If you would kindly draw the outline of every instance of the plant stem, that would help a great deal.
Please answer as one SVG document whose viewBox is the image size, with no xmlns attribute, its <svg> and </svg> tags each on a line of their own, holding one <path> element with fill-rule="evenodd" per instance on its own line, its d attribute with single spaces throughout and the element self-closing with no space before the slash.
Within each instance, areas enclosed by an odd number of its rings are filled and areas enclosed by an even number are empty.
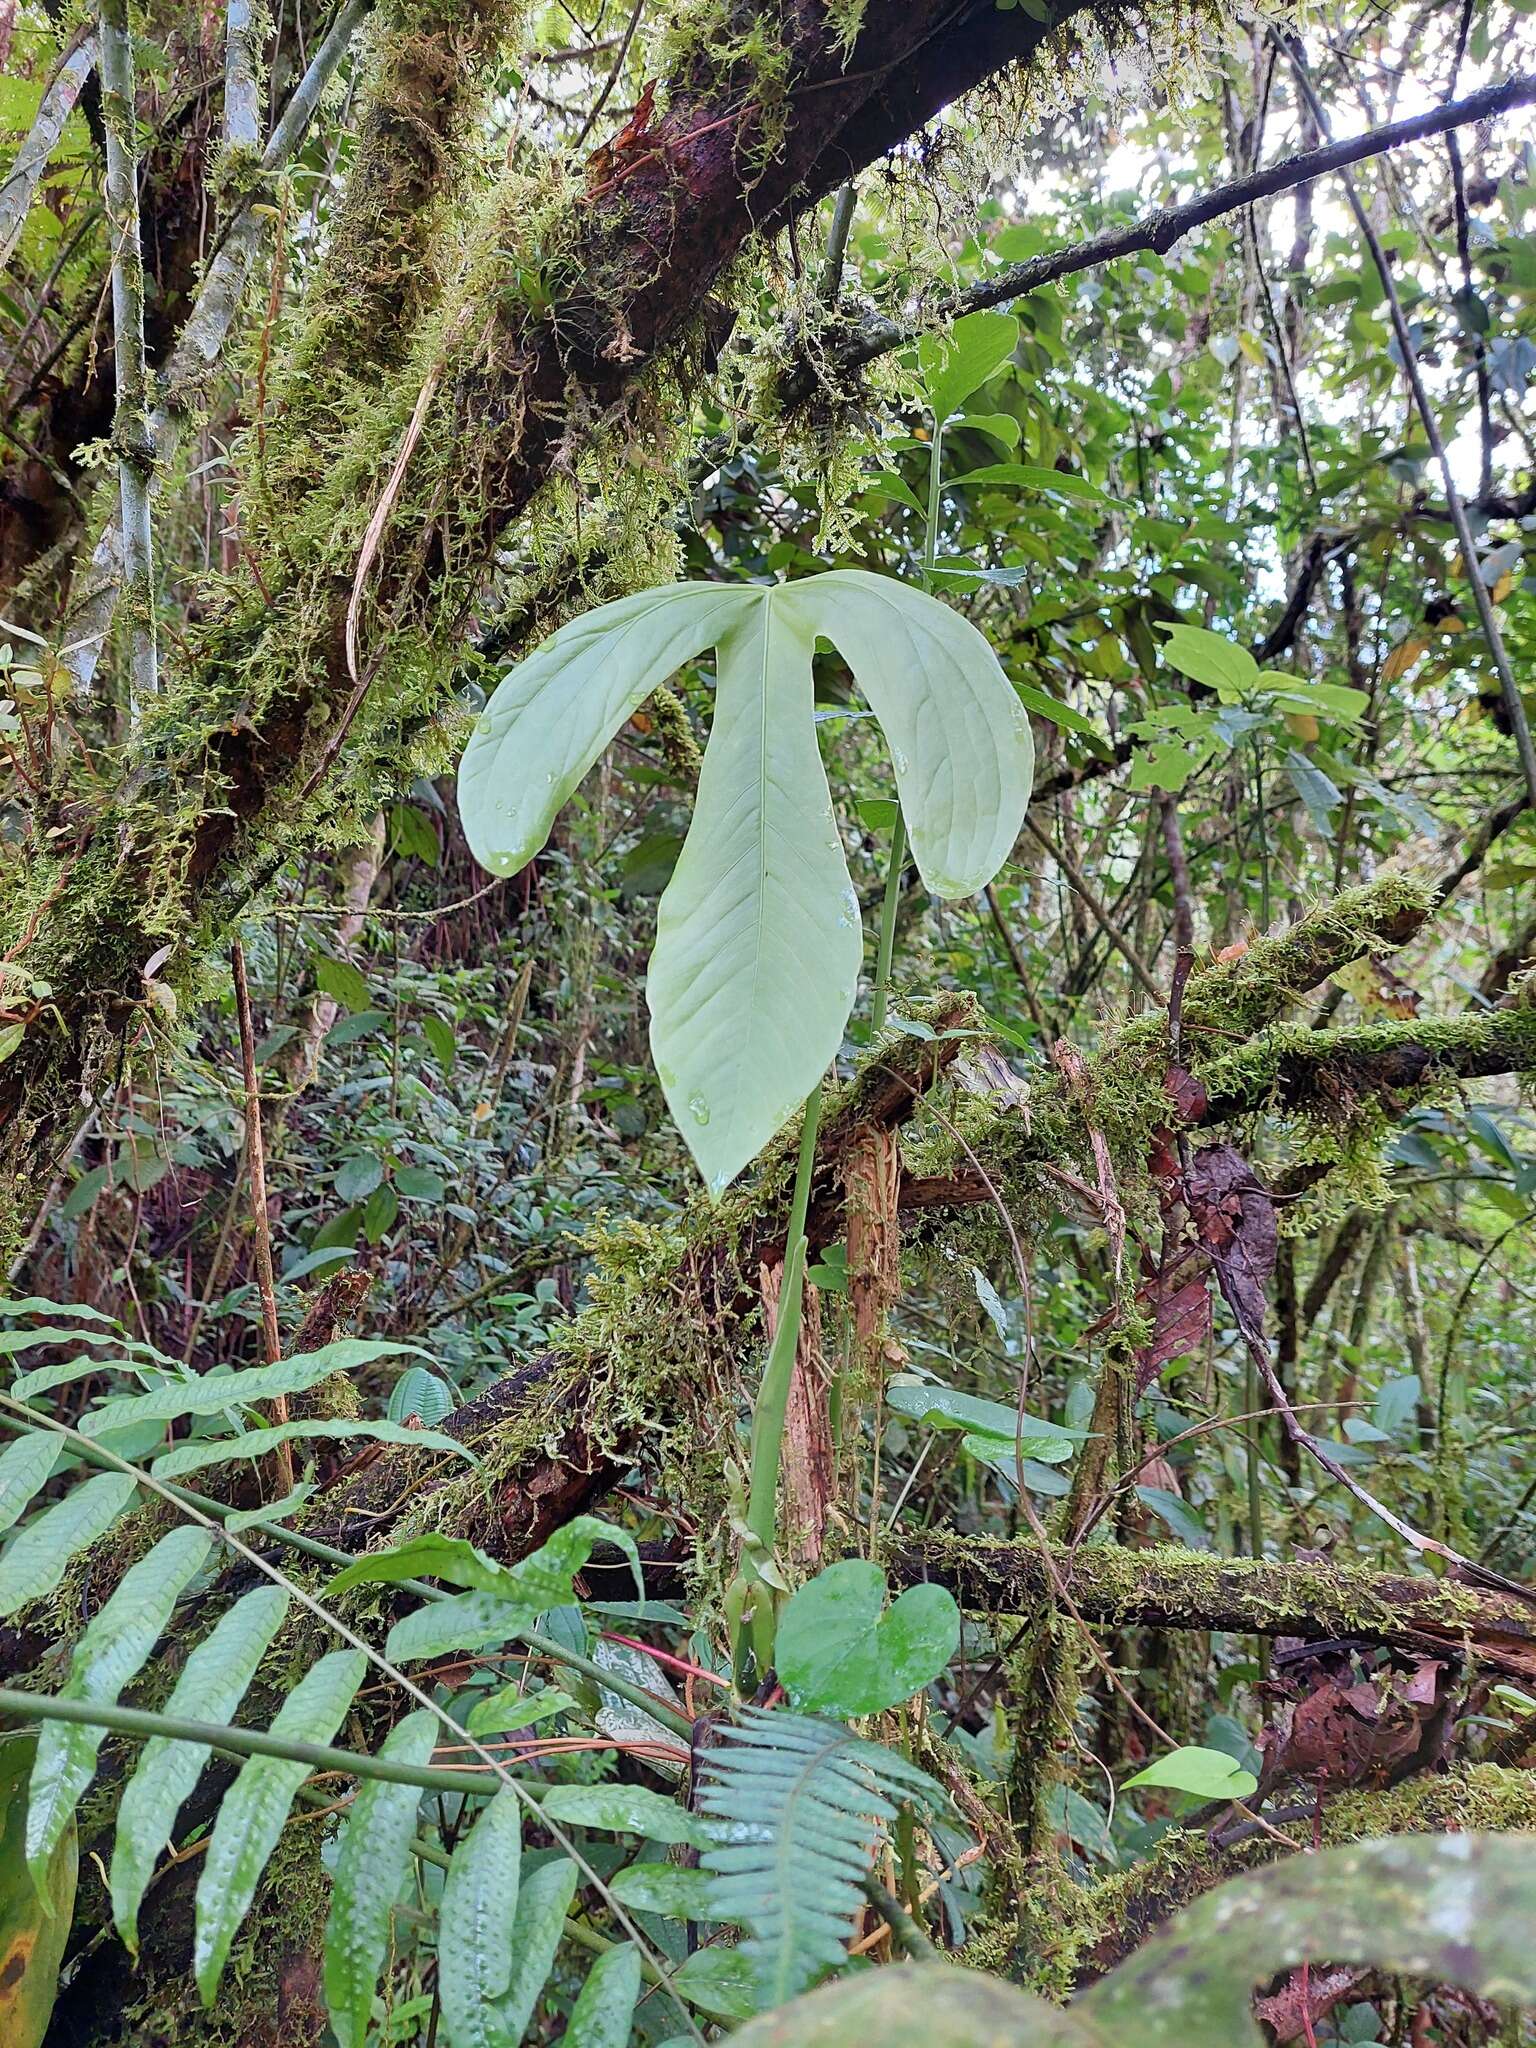
<svg viewBox="0 0 1536 2048">
<path fill-rule="evenodd" d="M 847 242 L 857 203 L 857 187 L 851 179 L 838 190 L 834 203 L 823 268 L 819 282 L 819 296 L 826 302 L 835 304 L 840 287 L 845 261 Z"/>
<path fill-rule="evenodd" d="M 166 1738 L 195 1744 L 244 1758 L 259 1755 L 302 1763 L 317 1771 L 339 1771 L 358 1778 L 419 1786 L 424 1789 L 483 1795 L 487 1789 L 485 1773 L 414 1765 L 339 1748 L 280 1737 L 261 1731 L 170 1716 L 106 1702 L 69 1699 L 0 1687 L 0 1714 L 25 1719 L 61 1722 L 102 1728 L 136 1739 Z M 536 1785 L 522 1787 L 536 1800 L 545 1788 Z"/>
<path fill-rule="evenodd" d="M 771 1553 L 777 1535 L 777 1497 L 784 1425 L 800 1328 L 806 1244 L 805 1231 L 823 1088 L 819 1082 L 806 1100 L 778 1309 L 778 1322 L 754 1408 L 750 1486 L 747 1518 L 749 1529 L 766 1551 Z"/>
<path fill-rule="evenodd" d="M 129 603 L 131 640 L 130 703 L 136 716 L 158 689 L 158 661 L 155 636 L 151 496 L 155 451 L 149 424 L 149 395 L 145 350 L 144 276 L 139 213 L 134 61 L 127 0 L 101 0 L 100 63 L 106 162 L 105 199 L 112 246 L 111 274 L 116 401 L 112 435 L 118 460 L 122 533 L 123 589 Z"/>
<path fill-rule="evenodd" d="M 871 1039 L 877 1038 L 885 1027 L 889 984 L 901 879 L 905 863 L 906 837 L 904 818 L 898 801 L 892 834 L 880 920 L 875 978 L 872 995 L 871 1020 Z"/>
<path fill-rule="evenodd" d="M 257 1285 L 261 1305 L 264 1356 L 268 1366 L 280 1362 L 282 1353 L 269 1222 L 262 1119 L 252 1014 L 243 945 L 237 937 L 232 944 L 231 956 L 242 1061 L 246 1150 L 250 1188 Z M 281 1499 L 293 1490 L 294 1474 L 291 1444 L 283 1443 L 275 1450 L 276 1494 Z M 289 1420 L 288 1398 L 280 1393 L 272 1402 L 273 1420 L 281 1425 Z"/>
</svg>

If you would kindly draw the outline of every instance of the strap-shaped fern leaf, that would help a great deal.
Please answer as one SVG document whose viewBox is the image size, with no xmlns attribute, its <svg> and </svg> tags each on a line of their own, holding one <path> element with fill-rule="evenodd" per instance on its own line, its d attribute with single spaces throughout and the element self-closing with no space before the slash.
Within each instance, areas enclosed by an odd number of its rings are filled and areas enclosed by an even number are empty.
<svg viewBox="0 0 1536 2048">
<path fill-rule="evenodd" d="M 761 2003 L 773 2006 L 797 1994 L 825 1970 L 842 1962 L 854 1916 L 863 1902 L 860 1887 L 902 1801 L 929 1811 L 945 1801 L 940 1787 L 904 1759 L 829 1720 L 745 1708 L 742 1723 L 721 1729 L 719 1744 L 701 1758 L 699 1803 L 711 1822 L 715 1844 L 699 1860 L 710 1873 L 709 1916 L 741 1923 L 750 1933 L 742 1948 L 757 1959 Z"/>
</svg>

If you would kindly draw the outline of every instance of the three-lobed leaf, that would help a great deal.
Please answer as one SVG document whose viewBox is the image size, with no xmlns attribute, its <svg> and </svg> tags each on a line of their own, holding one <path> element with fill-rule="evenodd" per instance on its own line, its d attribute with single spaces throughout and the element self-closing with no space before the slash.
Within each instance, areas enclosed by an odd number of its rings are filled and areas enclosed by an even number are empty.
<svg viewBox="0 0 1536 2048">
<path fill-rule="evenodd" d="M 968 895 L 992 879 L 1016 839 L 1029 797 L 1034 755 L 1028 719 L 986 639 L 959 614 L 923 593 L 862 570 L 840 570 L 780 586 L 677 585 L 619 600 L 570 623 L 504 678 L 472 736 L 460 770 L 460 809 L 471 850 L 492 872 L 512 873 L 540 849 L 557 813 L 620 723 L 675 667 L 712 646 L 719 650 L 716 706 L 692 827 L 661 901 L 648 985 L 653 1053 L 670 1109 L 711 1188 L 723 1188 L 786 1120 L 833 1060 L 852 1003 L 863 948 L 858 918 L 815 736 L 811 660 L 822 636 L 842 651 L 887 735 L 919 873 L 936 896 Z M 965 377 L 996 356 L 996 336 L 968 356 Z"/>
</svg>

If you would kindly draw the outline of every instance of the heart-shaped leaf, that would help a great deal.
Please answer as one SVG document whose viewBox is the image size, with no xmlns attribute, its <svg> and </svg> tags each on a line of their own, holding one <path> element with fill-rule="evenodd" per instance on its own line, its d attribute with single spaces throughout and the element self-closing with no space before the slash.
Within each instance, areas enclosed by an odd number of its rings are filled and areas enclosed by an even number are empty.
<svg viewBox="0 0 1536 2048">
<path fill-rule="evenodd" d="M 939 1585 L 921 1584 L 908 1589 L 887 1609 L 885 1575 L 877 1565 L 859 1559 L 829 1566 L 795 1593 L 778 1624 L 775 1651 L 776 1672 L 798 1710 L 827 1712 L 846 1718 L 879 1712 L 911 1696 L 941 1673 L 959 1645 L 960 1615 L 951 1594 Z"/>
<path fill-rule="evenodd" d="M 1171 1750 L 1125 1781 L 1125 1788 L 1144 1786 L 1171 1788 L 1205 1800 L 1246 1798 L 1257 1789 L 1257 1778 L 1225 1752 L 1202 1746 L 1185 1746 Z"/>
<path fill-rule="evenodd" d="M 958 613 L 925 594 L 865 571 L 836 571 L 778 587 L 684 584 L 616 601 L 567 626 L 502 680 L 472 738 L 460 769 L 460 811 L 472 851 L 494 873 L 512 873 L 539 850 L 557 813 L 616 728 L 673 669 L 711 645 L 718 650 L 716 708 L 692 826 L 658 907 L 658 933 L 647 984 L 653 1053 L 669 1106 L 711 1188 L 727 1185 L 802 1102 L 835 1056 L 854 996 L 862 951 L 860 925 L 816 738 L 811 661 L 819 635 L 843 652 L 889 743 L 915 859 L 930 893 L 950 897 L 975 893 L 999 870 L 1021 827 L 1034 765 L 1028 718 L 985 638 Z M 997 334 L 966 372 L 995 357 Z"/>
</svg>

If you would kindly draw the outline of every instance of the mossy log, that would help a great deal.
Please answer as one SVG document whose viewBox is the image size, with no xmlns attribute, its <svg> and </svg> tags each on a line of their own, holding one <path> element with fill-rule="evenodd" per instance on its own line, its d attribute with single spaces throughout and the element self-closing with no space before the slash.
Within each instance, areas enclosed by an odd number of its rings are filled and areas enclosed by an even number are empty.
<svg viewBox="0 0 1536 2048">
<path fill-rule="evenodd" d="M 1536 1602 L 1440 1579 L 1339 1564 L 1224 1558 L 1170 1544 L 1136 1550 L 1114 1545 L 1051 1550 L 1049 1563 L 1038 1542 L 997 1540 L 948 1532 L 930 1532 L 889 1543 L 882 1555 L 893 1581 L 905 1585 L 930 1580 L 947 1586 L 966 1610 L 1007 1615 L 1036 1613 L 1058 1599 L 1060 1586 L 1083 1621 L 1108 1625 L 1296 1637 L 1306 1641 L 1357 1640 L 1428 1654 L 1464 1656 L 1483 1667 L 1529 1681 L 1536 1676 Z"/>
</svg>

